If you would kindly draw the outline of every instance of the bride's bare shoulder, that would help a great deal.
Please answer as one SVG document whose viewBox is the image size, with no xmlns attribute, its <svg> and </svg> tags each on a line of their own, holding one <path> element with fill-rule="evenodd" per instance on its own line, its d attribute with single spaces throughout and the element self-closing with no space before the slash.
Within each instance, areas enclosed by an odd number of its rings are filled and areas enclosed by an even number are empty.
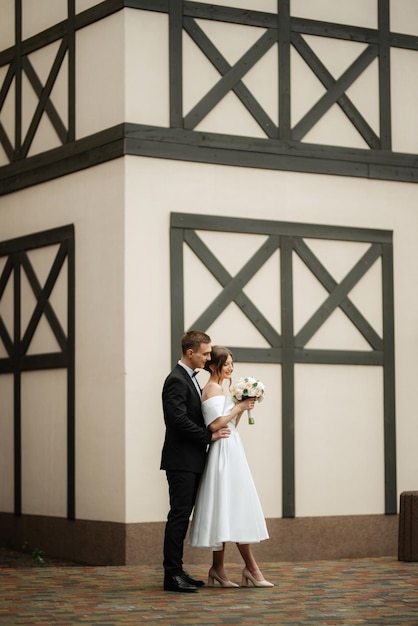
<svg viewBox="0 0 418 626">
<path fill-rule="evenodd" d="M 224 393 L 223 389 L 221 385 L 215 382 L 209 381 L 205 386 L 202 393 L 202 401 L 206 400 L 210 398 L 222 395 L 224 395 Z"/>
</svg>

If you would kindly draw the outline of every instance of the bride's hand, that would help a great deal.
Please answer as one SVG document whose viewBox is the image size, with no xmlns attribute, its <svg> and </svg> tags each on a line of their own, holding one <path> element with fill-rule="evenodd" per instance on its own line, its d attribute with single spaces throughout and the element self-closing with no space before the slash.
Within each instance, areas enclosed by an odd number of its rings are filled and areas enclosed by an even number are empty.
<svg viewBox="0 0 418 626">
<path fill-rule="evenodd" d="M 239 406 L 242 411 L 249 410 L 253 409 L 256 401 L 256 398 L 248 398 L 239 403 Z"/>
</svg>

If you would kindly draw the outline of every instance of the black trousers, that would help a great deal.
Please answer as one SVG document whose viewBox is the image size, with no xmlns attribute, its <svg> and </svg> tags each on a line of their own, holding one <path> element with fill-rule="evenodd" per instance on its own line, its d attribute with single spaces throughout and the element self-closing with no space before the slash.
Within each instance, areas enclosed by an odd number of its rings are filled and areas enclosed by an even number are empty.
<svg viewBox="0 0 418 626">
<path fill-rule="evenodd" d="M 166 573 L 172 575 L 180 574 L 183 570 L 183 553 L 184 541 L 187 533 L 189 521 L 195 502 L 196 496 L 201 474 L 187 471 L 167 470 L 166 473 L 169 489 L 170 510 L 168 514 L 165 530 L 164 543 L 164 559 L 163 564 Z"/>
</svg>

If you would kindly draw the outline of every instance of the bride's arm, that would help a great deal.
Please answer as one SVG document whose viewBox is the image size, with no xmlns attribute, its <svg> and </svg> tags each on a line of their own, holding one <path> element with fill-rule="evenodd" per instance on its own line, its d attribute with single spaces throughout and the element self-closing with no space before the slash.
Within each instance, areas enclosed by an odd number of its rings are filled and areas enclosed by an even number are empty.
<svg viewBox="0 0 418 626">
<path fill-rule="evenodd" d="M 229 414 L 220 416 L 214 419 L 207 427 L 213 432 L 214 432 L 228 425 L 231 420 L 235 417 L 237 417 L 237 425 L 241 416 L 244 411 L 253 408 L 254 404 L 254 399 L 250 398 L 245 400 L 234 406 Z M 221 385 L 211 384 L 205 388 L 205 393 L 202 397 L 203 401 L 210 398 L 220 396 L 225 397 Z"/>
<path fill-rule="evenodd" d="M 221 428 L 225 426 L 235 417 L 242 414 L 243 410 L 240 405 L 235 405 L 229 414 L 217 417 L 207 426 L 213 432 L 214 432 Z"/>
</svg>

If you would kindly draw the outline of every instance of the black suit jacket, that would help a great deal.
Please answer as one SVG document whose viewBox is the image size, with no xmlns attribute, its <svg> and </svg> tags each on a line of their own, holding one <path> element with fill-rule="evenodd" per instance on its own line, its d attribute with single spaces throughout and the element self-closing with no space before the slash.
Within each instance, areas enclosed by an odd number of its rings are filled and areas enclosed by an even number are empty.
<svg viewBox="0 0 418 626">
<path fill-rule="evenodd" d="M 161 469 L 168 470 L 179 470 L 197 472 L 202 472 L 205 464 L 207 447 L 211 440 L 212 434 L 210 430 L 205 427 L 201 406 L 201 400 L 198 392 L 187 371 L 181 366 L 177 364 L 173 371 L 169 374 L 163 385 L 162 398 L 164 417 L 166 428 L 165 439 L 162 452 Z"/>
</svg>

